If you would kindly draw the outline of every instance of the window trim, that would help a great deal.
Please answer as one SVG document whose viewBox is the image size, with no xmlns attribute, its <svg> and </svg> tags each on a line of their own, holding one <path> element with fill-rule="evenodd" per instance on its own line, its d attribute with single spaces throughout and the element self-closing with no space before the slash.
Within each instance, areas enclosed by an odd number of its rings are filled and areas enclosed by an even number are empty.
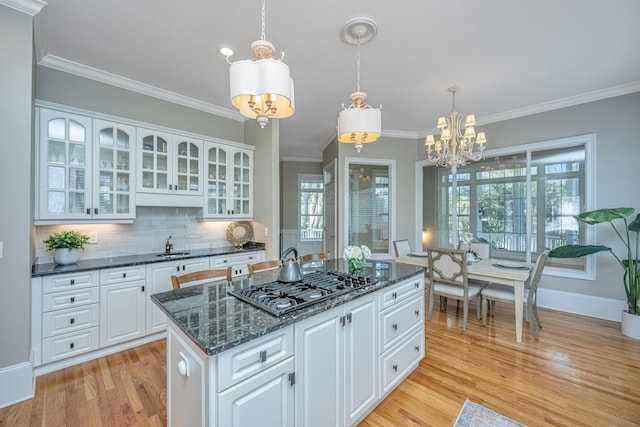
<svg viewBox="0 0 640 427">
<path fill-rule="evenodd" d="M 495 149 L 485 151 L 485 157 L 492 157 L 522 154 L 526 155 L 527 169 L 531 167 L 531 156 L 532 152 L 580 146 L 584 146 L 585 150 L 584 174 L 585 188 L 584 192 L 585 198 L 585 211 L 593 210 L 597 205 L 595 188 L 596 178 L 596 134 L 586 134 L 571 137 L 554 139 Z M 545 266 L 544 275 L 596 281 L 596 263 L 594 257 L 585 257 L 585 270 L 576 270 L 558 267 Z M 416 186 L 419 197 L 416 210 L 417 218 L 422 218 L 424 167 L 433 166 L 430 162 L 424 160 L 417 162 L 416 178 L 417 182 Z M 527 212 L 526 237 L 528 242 L 532 238 L 531 229 L 531 198 L 527 197 Z M 593 244 L 596 240 L 596 230 L 592 227 L 585 227 L 586 244 Z M 436 212 L 441 212 L 441 204 L 439 198 L 436 202 Z M 531 179 L 530 174 L 527 173 L 527 185 L 530 189 Z M 531 253 L 527 251 L 527 261 L 532 262 Z"/>
<path fill-rule="evenodd" d="M 302 215 L 300 203 L 302 190 L 301 185 L 302 182 L 318 182 L 323 185 L 323 189 L 317 192 L 324 194 L 324 179 L 323 174 L 310 174 L 298 173 L 297 176 L 298 180 L 297 187 L 298 191 L 297 192 L 297 221 L 298 225 L 297 230 L 297 240 L 301 242 L 319 242 L 324 240 L 324 227 L 322 237 L 318 239 L 302 239 L 302 228 L 301 217 Z M 324 224 L 324 198 L 323 201 L 323 211 L 322 215 Z"/>
<path fill-rule="evenodd" d="M 349 169 L 352 164 L 363 165 L 386 166 L 389 168 L 389 212 L 390 217 L 389 224 L 389 243 L 387 249 L 387 253 L 380 253 L 372 254 L 372 259 L 388 259 L 393 256 L 392 242 L 395 240 L 396 232 L 396 159 L 390 159 L 370 158 L 354 157 L 344 157 L 343 202 L 343 206 L 345 206 L 343 217 L 342 238 L 342 250 L 349 245 L 349 214 L 348 210 L 349 202 Z"/>
</svg>

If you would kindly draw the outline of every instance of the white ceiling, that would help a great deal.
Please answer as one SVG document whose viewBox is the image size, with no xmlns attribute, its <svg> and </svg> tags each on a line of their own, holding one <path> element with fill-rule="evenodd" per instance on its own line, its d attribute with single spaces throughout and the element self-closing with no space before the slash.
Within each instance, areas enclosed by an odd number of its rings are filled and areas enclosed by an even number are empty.
<svg viewBox="0 0 640 427">
<path fill-rule="evenodd" d="M 356 87 L 356 47 L 340 40 L 341 29 L 348 20 L 361 16 L 375 19 L 379 34 L 361 48 L 361 89 L 369 94 L 368 103 L 382 106 L 383 135 L 419 138 L 435 127 L 436 117 L 450 112 L 451 100 L 447 88 L 454 84 L 462 86 L 457 96 L 457 110 L 464 114 L 475 113 L 478 125 L 640 90 L 640 1 L 636 0 L 395 0 L 324 0 L 318 1 L 266 0 L 266 38 L 282 51 L 295 81 L 295 115 L 280 121 L 280 156 L 320 158 L 323 147 L 334 137 L 337 114 Z M 250 43 L 260 38 L 261 0 L 120 0 L 98 1 L 76 0 L 50 0 L 35 24 L 39 63 L 240 119 L 229 101 L 228 63 L 217 51 L 220 45 L 231 45 L 237 53 L 231 60 L 251 59 Z"/>
</svg>

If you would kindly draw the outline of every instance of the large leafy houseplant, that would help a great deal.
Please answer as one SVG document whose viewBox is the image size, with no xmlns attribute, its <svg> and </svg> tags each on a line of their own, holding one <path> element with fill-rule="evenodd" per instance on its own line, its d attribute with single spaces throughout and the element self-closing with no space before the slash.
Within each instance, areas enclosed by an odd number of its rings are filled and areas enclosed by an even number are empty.
<svg viewBox="0 0 640 427">
<path fill-rule="evenodd" d="M 89 242 L 89 236 L 80 232 L 72 230 L 67 230 L 49 235 L 47 239 L 42 242 L 45 243 L 47 250 L 52 250 L 64 248 L 69 249 L 84 249 L 84 246 Z"/>
<path fill-rule="evenodd" d="M 609 252 L 616 260 L 624 270 L 623 282 L 627 298 L 628 312 L 635 315 L 640 315 L 640 265 L 638 261 L 639 250 L 640 213 L 630 224 L 627 219 L 636 211 L 632 208 L 606 208 L 582 213 L 574 217 L 580 222 L 590 225 L 609 223 L 625 247 L 626 252 L 625 256 L 617 256 L 610 247 L 599 245 L 567 245 L 550 250 L 549 257 L 564 258 L 573 258 L 585 256 L 600 252 Z M 624 229 L 617 227 L 613 222 L 617 220 L 622 220 L 624 224 Z M 635 232 L 635 240 L 633 235 Z"/>
</svg>

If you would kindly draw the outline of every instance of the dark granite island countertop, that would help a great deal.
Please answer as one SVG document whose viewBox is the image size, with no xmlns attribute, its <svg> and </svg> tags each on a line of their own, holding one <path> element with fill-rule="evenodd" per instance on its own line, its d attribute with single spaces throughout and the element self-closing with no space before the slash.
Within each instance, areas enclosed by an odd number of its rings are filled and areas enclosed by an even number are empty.
<svg viewBox="0 0 640 427">
<path fill-rule="evenodd" d="M 375 284 L 356 289 L 350 292 L 278 317 L 259 309 L 228 294 L 229 291 L 273 281 L 277 279 L 278 269 L 255 273 L 252 277 L 243 276 L 235 279 L 231 282 L 221 281 L 191 286 L 168 292 L 152 295 L 151 298 L 177 327 L 181 329 L 206 355 L 213 355 L 254 339 L 370 293 L 418 275 L 424 274 L 424 269 L 420 267 L 388 261 L 371 260 L 367 262 L 361 275 L 377 281 Z M 342 258 L 310 263 L 303 267 L 305 273 L 321 269 L 327 269 L 348 272 L 348 266 Z"/>
</svg>

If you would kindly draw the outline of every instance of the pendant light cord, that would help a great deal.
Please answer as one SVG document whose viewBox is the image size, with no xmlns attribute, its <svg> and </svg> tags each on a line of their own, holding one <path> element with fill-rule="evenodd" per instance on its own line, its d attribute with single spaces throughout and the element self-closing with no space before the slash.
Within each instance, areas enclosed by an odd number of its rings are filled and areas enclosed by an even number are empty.
<svg viewBox="0 0 640 427">
<path fill-rule="evenodd" d="M 261 36 L 262 36 L 261 40 L 266 40 L 265 28 L 266 16 L 265 10 L 266 8 L 265 3 L 266 5 L 266 0 L 262 0 L 262 5 L 261 24 Z"/>
<path fill-rule="evenodd" d="M 357 92 L 360 92 L 360 38 L 358 35 L 357 42 Z"/>
</svg>

